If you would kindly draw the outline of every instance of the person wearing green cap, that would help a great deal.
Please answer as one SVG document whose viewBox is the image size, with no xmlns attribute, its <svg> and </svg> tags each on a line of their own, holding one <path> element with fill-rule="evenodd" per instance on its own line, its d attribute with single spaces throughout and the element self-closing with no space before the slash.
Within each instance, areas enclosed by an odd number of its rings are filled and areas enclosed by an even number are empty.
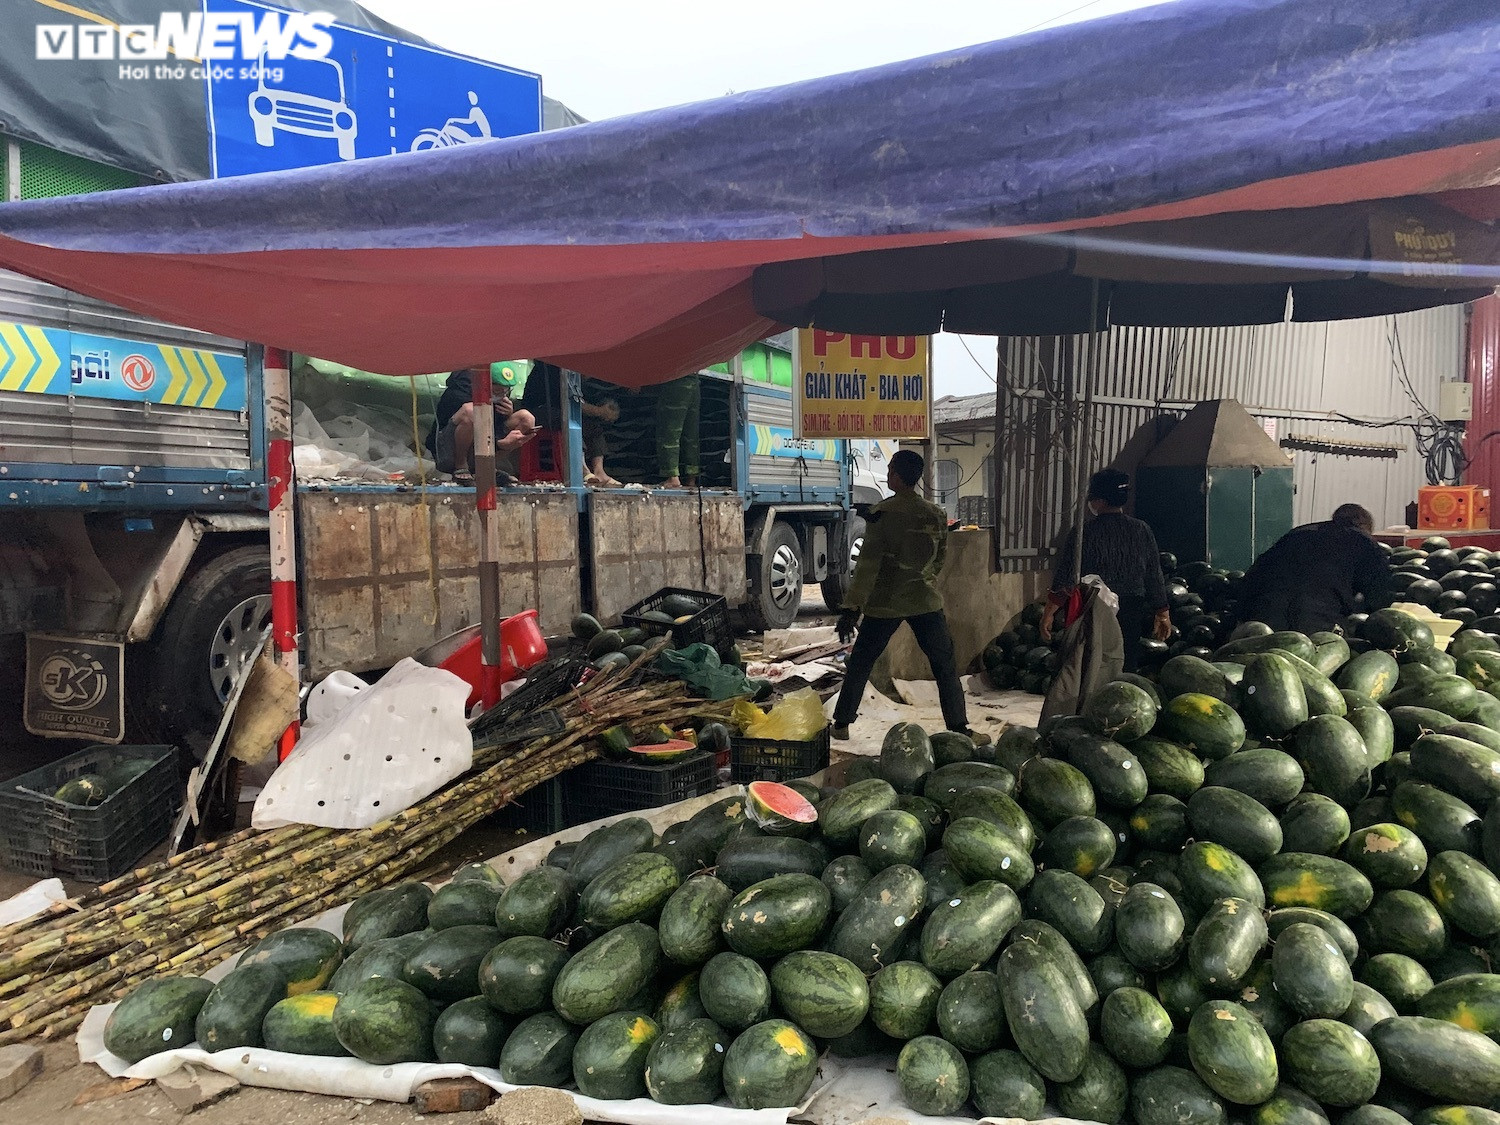
<svg viewBox="0 0 1500 1125">
<path fill-rule="evenodd" d="M 473 484 L 474 425 L 472 395 L 473 367 L 451 372 L 436 406 L 434 423 L 425 442 L 439 472 L 452 474 L 459 484 Z M 537 431 L 536 419 L 530 411 L 516 408 L 506 387 L 496 385 L 492 404 L 496 415 L 496 454 L 502 461 L 513 456 Z M 500 483 L 507 486 L 518 483 L 513 474 L 500 470 Z"/>
</svg>

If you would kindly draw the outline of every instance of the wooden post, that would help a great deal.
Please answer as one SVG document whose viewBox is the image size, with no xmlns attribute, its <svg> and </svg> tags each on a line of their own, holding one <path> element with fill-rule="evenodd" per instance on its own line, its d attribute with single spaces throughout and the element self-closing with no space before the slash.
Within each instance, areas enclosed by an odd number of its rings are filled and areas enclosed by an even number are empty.
<svg viewBox="0 0 1500 1125">
<path fill-rule="evenodd" d="M 481 702 L 486 709 L 500 700 L 500 583 L 498 526 L 496 522 L 497 484 L 492 378 L 488 364 L 472 368 L 472 387 L 476 506 L 479 526 L 479 572 L 481 632 Z"/>
<path fill-rule="evenodd" d="M 295 498 L 289 357 L 283 349 L 265 347 L 263 362 L 263 389 L 268 440 L 267 454 L 270 552 L 271 558 L 272 637 L 277 663 L 300 684 L 296 571 Z M 294 721 L 281 736 L 278 748 L 279 759 L 284 761 L 297 743 L 301 724 Z"/>
</svg>

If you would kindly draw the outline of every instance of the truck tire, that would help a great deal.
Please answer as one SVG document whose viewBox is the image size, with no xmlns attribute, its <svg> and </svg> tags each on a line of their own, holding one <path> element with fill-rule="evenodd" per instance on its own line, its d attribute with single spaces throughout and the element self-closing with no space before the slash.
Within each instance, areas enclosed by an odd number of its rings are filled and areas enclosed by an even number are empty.
<svg viewBox="0 0 1500 1125">
<path fill-rule="evenodd" d="M 849 588 L 862 545 L 866 524 L 862 516 L 851 513 L 847 523 L 847 533 L 843 541 L 847 546 L 847 550 L 839 561 L 840 567 L 837 572 L 831 569 L 828 577 L 821 582 L 820 588 L 829 613 L 838 613 L 841 609 Z"/>
<path fill-rule="evenodd" d="M 802 556 L 800 542 L 793 528 L 778 519 L 772 525 L 766 544 L 765 553 L 749 564 L 749 596 L 746 603 L 747 615 L 753 628 L 761 631 L 789 627 L 795 620 L 801 603 L 802 585 Z"/>
<path fill-rule="evenodd" d="M 217 728 L 235 673 L 253 651 L 263 629 L 270 622 L 270 559 L 266 546 L 237 547 L 213 558 L 188 576 L 176 593 L 149 648 L 148 689 L 151 710 L 163 735 L 201 760 Z"/>
</svg>

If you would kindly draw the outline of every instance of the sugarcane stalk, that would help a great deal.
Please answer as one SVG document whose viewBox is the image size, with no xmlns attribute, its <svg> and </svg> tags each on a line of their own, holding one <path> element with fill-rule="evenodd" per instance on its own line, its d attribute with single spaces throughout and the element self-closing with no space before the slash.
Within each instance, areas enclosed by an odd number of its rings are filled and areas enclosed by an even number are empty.
<svg viewBox="0 0 1500 1125">
<path fill-rule="evenodd" d="M 568 768 L 598 756 L 588 741 L 614 723 L 638 715 L 649 703 L 665 721 L 728 711 L 687 697 L 680 685 L 626 687 L 618 676 L 599 676 L 555 702 L 568 727 L 562 733 L 497 752 L 476 754 L 475 770 L 410 808 L 363 829 L 345 831 L 297 825 L 264 832 L 246 830 L 143 867 L 0 932 L 0 1045 L 36 1036 L 55 1037 L 76 1026 L 91 1005 L 123 994 L 158 972 L 204 972 L 237 946 L 397 880 L 430 871 L 433 857 L 475 823 Z"/>
</svg>

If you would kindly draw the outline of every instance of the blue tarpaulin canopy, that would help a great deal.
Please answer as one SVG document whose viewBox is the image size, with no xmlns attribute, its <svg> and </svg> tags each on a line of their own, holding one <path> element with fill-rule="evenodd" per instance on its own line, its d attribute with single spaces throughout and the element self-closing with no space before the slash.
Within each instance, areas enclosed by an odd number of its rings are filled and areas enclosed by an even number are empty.
<svg viewBox="0 0 1500 1125">
<path fill-rule="evenodd" d="M 424 372 L 507 356 L 539 356 L 622 384 L 652 383 L 718 360 L 782 324 L 810 322 L 856 331 L 1071 331 L 1101 282 L 1106 317 L 1128 323 L 1201 323 L 1360 315 L 1472 298 L 1500 281 L 1500 257 L 1487 222 L 1500 214 L 1500 30 L 1489 0 L 1180 0 L 1148 9 L 878 68 L 524 137 L 286 172 L 0 206 L 0 264 L 169 320 L 389 373 Z"/>
</svg>

